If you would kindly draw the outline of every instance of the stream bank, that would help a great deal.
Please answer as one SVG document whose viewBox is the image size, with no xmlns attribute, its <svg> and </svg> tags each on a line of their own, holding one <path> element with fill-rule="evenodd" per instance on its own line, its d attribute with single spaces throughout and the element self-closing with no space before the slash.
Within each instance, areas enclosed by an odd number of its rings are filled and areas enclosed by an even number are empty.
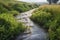
<svg viewBox="0 0 60 40">
<path fill-rule="evenodd" d="M 48 34 L 44 29 L 39 27 L 39 25 L 35 24 L 32 20 L 31 21 L 29 17 L 33 14 L 31 13 L 36 9 L 32 9 L 32 10 L 22 13 L 19 13 L 21 14 L 16 17 L 18 21 L 19 22 L 23 22 L 24 25 L 28 27 L 27 32 L 26 31 L 23 35 L 19 35 L 16 40 L 23 40 L 21 39 L 26 40 L 49 40 L 48 35 Z"/>
</svg>

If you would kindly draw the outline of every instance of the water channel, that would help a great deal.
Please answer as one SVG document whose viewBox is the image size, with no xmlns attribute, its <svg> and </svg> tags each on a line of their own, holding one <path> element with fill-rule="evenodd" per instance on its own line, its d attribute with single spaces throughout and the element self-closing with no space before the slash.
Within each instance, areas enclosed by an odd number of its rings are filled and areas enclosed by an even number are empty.
<svg viewBox="0 0 60 40">
<path fill-rule="evenodd" d="M 16 40 L 23 40 L 21 39 L 26 40 L 50 40 L 48 38 L 48 34 L 44 29 L 39 27 L 40 26 L 36 24 L 29 18 L 32 14 L 32 13 L 35 9 L 28 11 L 20 14 L 20 15 L 17 16 L 18 22 L 23 22 L 24 25 L 28 27 L 29 25 L 29 29 L 27 29 L 27 33 L 22 35 L 23 36 L 19 35 Z"/>
</svg>

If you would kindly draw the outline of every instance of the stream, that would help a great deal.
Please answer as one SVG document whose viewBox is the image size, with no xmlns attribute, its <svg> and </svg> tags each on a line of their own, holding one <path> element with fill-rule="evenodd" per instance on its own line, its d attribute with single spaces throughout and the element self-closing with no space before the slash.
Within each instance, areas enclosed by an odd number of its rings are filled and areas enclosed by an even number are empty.
<svg viewBox="0 0 60 40">
<path fill-rule="evenodd" d="M 22 13 L 19 15 L 17 17 L 18 22 L 23 22 L 24 25 L 28 27 L 27 31 L 26 32 L 25 31 L 23 35 L 19 35 L 16 39 L 17 40 L 49 40 L 48 35 L 48 33 L 42 28 L 38 25 L 36 24 L 29 18 L 32 14 L 32 12 L 36 9 L 32 9 L 32 10 Z"/>
</svg>

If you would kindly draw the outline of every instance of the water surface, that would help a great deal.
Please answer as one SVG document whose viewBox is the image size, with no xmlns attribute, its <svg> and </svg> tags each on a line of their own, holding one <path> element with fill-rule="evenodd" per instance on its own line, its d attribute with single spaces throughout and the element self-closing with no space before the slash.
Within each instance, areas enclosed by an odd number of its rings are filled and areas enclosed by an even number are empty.
<svg viewBox="0 0 60 40">
<path fill-rule="evenodd" d="M 23 22 L 24 25 L 31 28 L 27 29 L 27 31 L 30 33 L 28 34 L 24 34 L 22 35 L 23 36 L 19 35 L 16 40 L 23 40 L 21 39 L 26 40 L 50 40 L 48 38 L 48 34 L 44 29 L 39 27 L 40 26 L 36 24 L 29 18 L 32 14 L 32 13 L 35 9 L 28 11 L 20 14 L 20 15 L 17 16 L 18 22 Z"/>
</svg>

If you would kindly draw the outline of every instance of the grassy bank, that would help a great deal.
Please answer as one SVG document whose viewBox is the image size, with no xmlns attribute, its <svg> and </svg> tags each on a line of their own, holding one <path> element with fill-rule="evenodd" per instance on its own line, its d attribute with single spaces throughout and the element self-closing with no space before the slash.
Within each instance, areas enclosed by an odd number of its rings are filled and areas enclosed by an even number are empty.
<svg viewBox="0 0 60 40">
<path fill-rule="evenodd" d="M 21 33 L 23 33 L 25 29 L 25 27 L 21 24 L 23 23 L 18 23 L 17 21 L 12 14 L 2 13 L 4 14 L 0 14 L 0 40 L 14 40 L 15 37 Z"/>
<path fill-rule="evenodd" d="M 36 10 L 34 11 L 32 16 L 31 17 L 32 20 L 44 28 L 48 30 L 46 31 L 48 31 L 50 40 L 60 40 L 60 5 L 43 5 L 45 6 L 41 6 Z"/>
<path fill-rule="evenodd" d="M 25 30 L 25 26 L 21 23 L 22 22 L 18 23 L 14 16 L 18 15 L 19 13 L 27 11 L 32 9 L 36 7 L 37 7 L 34 3 L 33 5 L 28 3 L 15 1 L 13 0 L 0 0 L 0 40 L 14 40 L 15 37 L 21 33 L 23 33 Z"/>
<path fill-rule="evenodd" d="M 32 4 L 24 2 L 14 1 L 11 2 L 11 1 L 4 0 L 6 1 L 1 0 L 0 3 L 0 13 L 8 12 L 9 11 L 13 11 L 24 12 L 32 9 L 38 7 L 36 4 Z"/>
</svg>

